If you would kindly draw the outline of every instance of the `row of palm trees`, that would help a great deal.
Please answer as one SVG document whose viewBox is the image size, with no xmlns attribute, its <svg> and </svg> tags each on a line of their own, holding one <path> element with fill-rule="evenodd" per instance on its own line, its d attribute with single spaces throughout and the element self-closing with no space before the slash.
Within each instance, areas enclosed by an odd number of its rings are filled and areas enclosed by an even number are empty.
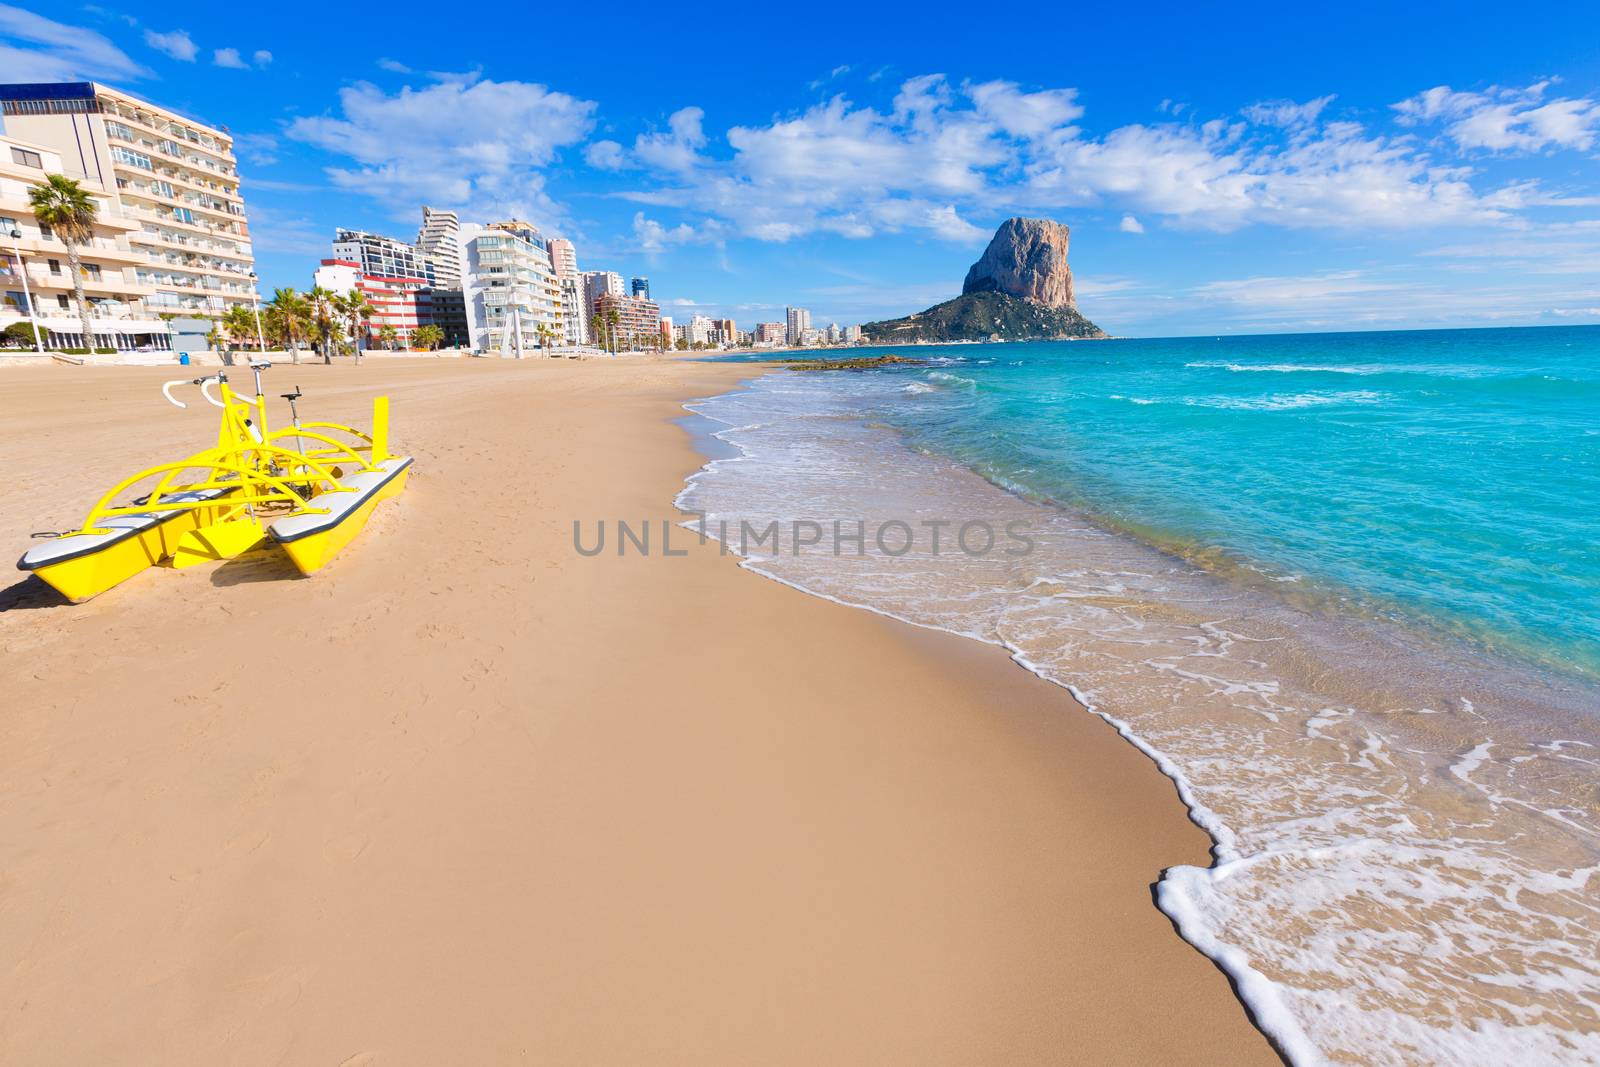
<svg viewBox="0 0 1600 1067">
<path fill-rule="evenodd" d="M 363 293 L 355 289 L 341 295 L 318 285 L 302 293 L 292 287 L 278 288 L 261 313 L 261 329 L 268 346 L 290 350 L 294 363 L 300 361 L 302 343 L 308 344 L 327 363 L 338 352 L 351 351 L 359 363 L 363 349 L 362 340 L 369 332 L 369 322 L 376 310 Z M 221 328 L 226 339 L 248 343 L 256 338 L 252 311 L 236 306 L 223 317 Z M 413 331 L 412 346 L 432 350 L 443 342 L 443 331 L 430 323 Z M 392 326 L 384 325 L 377 330 L 379 343 L 390 349 L 399 347 L 399 334 Z"/>
<path fill-rule="evenodd" d="M 362 350 L 361 340 L 368 332 L 368 323 L 376 310 L 360 291 L 339 294 L 319 286 L 302 293 L 291 287 L 276 289 L 272 300 L 258 313 L 252 308 L 233 306 L 218 320 L 209 338 L 217 348 L 266 342 L 270 346 L 287 348 L 299 363 L 302 342 L 309 344 L 327 363 L 337 351 L 351 350 L 359 363 Z M 44 183 L 29 190 L 30 206 L 37 221 L 60 238 L 66 250 L 84 346 L 93 349 L 93 323 L 84 291 L 80 247 L 91 242 L 98 215 L 96 201 L 78 182 L 61 175 L 48 175 Z M 429 324 L 416 330 L 412 343 L 431 350 L 443 342 L 442 330 Z M 398 342 L 398 334 L 388 326 L 379 328 L 380 341 L 393 348 Z"/>
</svg>

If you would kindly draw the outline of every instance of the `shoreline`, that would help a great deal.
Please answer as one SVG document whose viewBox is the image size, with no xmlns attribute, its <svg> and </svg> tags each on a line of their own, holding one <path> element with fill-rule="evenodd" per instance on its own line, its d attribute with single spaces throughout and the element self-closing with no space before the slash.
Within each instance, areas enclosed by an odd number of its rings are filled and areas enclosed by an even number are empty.
<svg viewBox="0 0 1600 1067">
<path fill-rule="evenodd" d="M 394 399 L 394 441 L 419 456 L 415 482 L 324 575 L 286 581 L 266 554 L 189 572 L 153 571 L 77 609 L 0 582 L 0 648 L 19 708 L 0 719 L 10 880 L 0 891 L 0 941 L 15 962 L 0 1023 L 3 1058 L 266 1062 L 376 1057 L 372 1062 L 702 1062 L 1277 1061 L 1214 966 L 1179 939 L 1149 897 L 1162 868 L 1207 860 L 1209 844 L 1153 764 L 1053 686 L 1018 670 L 1001 651 L 754 581 L 691 537 L 687 559 L 579 559 L 569 543 L 573 518 L 681 518 L 670 502 L 698 465 L 680 405 L 751 377 L 754 367 L 681 360 L 413 367 L 399 361 L 300 371 L 316 418 L 356 412 L 381 380 Z M 0 537 L 69 522 L 129 460 L 111 441 L 148 441 L 153 451 L 192 437 L 199 420 L 157 418 L 153 370 L 17 369 L 9 399 L 26 413 L 1 437 L 16 484 Z M 82 475 L 46 463 L 77 401 L 102 419 L 81 436 Z M 312 707 L 278 674 L 275 692 L 247 684 L 267 661 L 291 662 L 320 684 Z M 494 484 L 493 464 L 506 464 L 517 492 L 478 509 L 460 508 L 462 490 Z"/>
<path fill-rule="evenodd" d="M 1258 1020 L 1293 1060 L 1312 1062 L 1378 1035 L 1353 1011 L 1337 1022 L 1363 971 L 1424 959 L 1403 909 L 1454 901 L 1469 931 L 1474 892 L 1507 893 L 1572 877 L 1578 893 L 1547 902 L 1549 923 L 1573 922 L 1572 944 L 1558 949 L 1535 922 L 1496 931 L 1505 953 L 1528 946 L 1582 959 L 1584 855 L 1580 827 L 1555 810 L 1566 797 L 1583 795 L 1582 768 L 1558 753 L 1594 740 L 1573 685 L 1513 662 L 1490 667 L 1474 650 L 1441 646 L 1359 617 L 1309 619 L 1301 609 L 1192 566 L 1170 552 L 999 483 L 945 451 L 913 449 L 880 406 L 905 378 L 885 378 L 881 394 L 865 383 L 814 375 L 812 387 L 752 388 L 694 407 L 745 460 L 707 471 L 680 503 L 719 522 L 760 524 L 782 515 L 981 516 L 995 523 L 1026 512 L 1046 545 L 1042 559 L 1001 566 L 921 554 L 835 563 L 825 548 L 746 560 L 746 567 L 821 598 L 1003 648 L 1018 665 L 1068 690 L 1162 767 L 1213 839 L 1215 862 L 1176 866 L 1156 888 L 1157 899 L 1186 939 L 1227 968 Z M 1455 1010 L 1476 991 L 1477 972 L 1460 965 L 1452 973 L 1460 987 L 1372 1008 L 1385 1029 L 1421 1043 L 1471 1040 L 1461 1033 L 1435 1034 L 1422 1019 Z M 1549 752 L 1535 794 L 1497 775 Z M 1506 1047 L 1549 1053 L 1563 1038 L 1531 1027 L 1508 1038 Z M 1359 941 L 1377 929 L 1395 934 L 1393 952 L 1361 954 L 1325 942 Z M 1429 865 L 1485 872 L 1481 884 L 1428 878 Z M 1457 825 L 1491 827 L 1476 850 L 1450 830 Z M 1496 849 L 1542 829 L 1543 851 Z M 1408 888 L 1376 916 L 1368 905 L 1396 883 Z M 1529 815 L 1502 812 L 1497 789 Z M 1578 1024 L 1573 1039 L 1586 1042 L 1593 1032 Z M 1497 805 L 1486 815 L 1480 794 Z"/>
</svg>

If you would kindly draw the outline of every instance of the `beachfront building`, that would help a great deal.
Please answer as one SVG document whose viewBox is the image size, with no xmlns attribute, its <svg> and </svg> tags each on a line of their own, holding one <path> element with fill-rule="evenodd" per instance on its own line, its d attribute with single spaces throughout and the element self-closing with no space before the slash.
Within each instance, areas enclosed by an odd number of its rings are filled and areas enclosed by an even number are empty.
<svg viewBox="0 0 1600 1067">
<path fill-rule="evenodd" d="M 764 346 L 773 345 L 779 345 L 785 343 L 787 335 L 787 328 L 784 323 L 774 322 L 758 323 L 754 335 L 755 344 Z"/>
<path fill-rule="evenodd" d="M 860 325 L 853 324 L 845 328 L 844 335 L 845 342 L 851 344 L 859 344 L 862 340 L 862 330 Z"/>
<path fill-rule="evenodd" d="M 488 225 L 462 224 L 461 233 L 463 293 L 470 346 L 480 350 L 520 355 L 566 341 L 561 290 L 547 247 L 535 228 L 527 224 L 513 221 Z"/>
<path fill-rule="evenodd" d="M 621 274 L 611 271 L 587 271 L 582 273 L 584 284 L 586 306 L 590 316 L 595 315 L 600 297 L 608 295 L 620 297 L 625 295 L 624 284 Z"/>
<path fill-rule="evenodd" d="M 428 272 L 423 257 L 413 245 L 394 238 L 361 231 L 338 229 L 333 244 L 333 259 L 356 263 L 364 274 L 381 277 L 412 278 L 428 281 Z"/>
<path fill-rule="evenodd" d="M 456 212 L 423 206 L 421 227 L 414 245 L 421 267 L 429 282 L 430 290 L 426 303 L 427 315 L 421 324 L 437 326 L 443 333 L 445 347 L 464 347 L 469 342 L 461 277 L 460 222 Z"/>
<path fill-rule="evenodd" d="M 341 295 L 359 291 L 374 309 L 367 323 L 363 347 L 377 347 L 383 327 L 393 328 L 401 345 L 409 345 L 418 326 L 432 320 L 432 295 L 426 277 L 390 275 L 369 273 L 357 260 L 336 257 L 322 260 L 314 275 L 313 284 Z M 335 249 L 342 245 L 336 241 Z"/>
<path fill-rule="evenodd" d="M 636 298 L 647 300 L 651 298 L 649 278 L 640 276 L 642 277 L 632 277 L 630 288 L 631 295 Z"/>
<path fill-rule="evenodd" d="M 459 289 L 461 282 L 460 250 L 459 245 L 460 222 L 456 212 L 422 206 L 423 221 L 415 242 L 415 248 L 422 260 L 425 274 L 437 289 Z"/>
<path fill-rule="evenodd" d="M 26 151 L 53 153 L 59 172 L 114 200 L 114 209 L 103 212 L 137 258 L 131 269 L 144 313 L 217 317 L 233 306 L 254 304 L 253 249 L 230 136 L 224 128 L 211 126 L 96 82 L 0 84 L 0 107 L 7 136 L 37 146 Z"/>
<path fill-rule="evenodd" d="M 620 349 L 654 346 L 660 334 L 660 319 L 659 306 L 652 301 L 604 292 L 596 303 L 596 310 L 610 343 Z"/>
<path fill-rule="evenodd" d="M 719 336 L 720 343 L 727 347 L 735 347 L 739 342 L 739 332 L 734 321 L 729 319 L 716 320 L 716 325 Z"/>
<path fill-rule="evenodd" d="M 592 312 L 583 278 L 578 269 L 575 247 L 569 239 L 553 238 L 546 242 L 551 262 L 560 287 L 565 344 L 573 346 L 590 344 L 590 320 Z"/>
<path fill-rule="evenodd" d="M 30 189 L 43 184 L 47 175 L 65 172 L 60 154 L 49 146 L 0 135 L 0 330 L 17 322 L 40 325 L 40 338 L 47 347 L 83 347 L 82 330 L 66 248 L 60 239 L 35 221 L 28 197 Z M 91 242 L 80 246 L 83 285 L 92 320 L 95 344 L 100 347 L 169 349 L 168 325 L 145 302 L 154 289 L 137 278 L 146 257 L 131 246 L 129 236 L 140 231 L 141 224 L 123 215 L 115 196 L 93 180 L 79 178 L 80 183 L 95 201 L 98 216 Z"/>
<path fill-rule="evenodd" d="M 802 338 L 805 331 L 811 329 L 811 320 L 809 310 L 804 308 L 792 307 L 786 307 L 786 321 L 785 342 L 790 345 L 798 345 L 803 344 Z"/>
<path fill-rule="evenodd" d="M 567 238 L 552 238 L 547 243 L 551 260 L 558 277 L 576 277 L 580 276 L 574 244 Z"/>
<path fill-rule="evenodd" d="M 563 327 L 563 343 L 569 346 L 586 345 L 590 343 L 590 317 L 581 278 L 574 275 L 558 276 Z"/>
</svg>

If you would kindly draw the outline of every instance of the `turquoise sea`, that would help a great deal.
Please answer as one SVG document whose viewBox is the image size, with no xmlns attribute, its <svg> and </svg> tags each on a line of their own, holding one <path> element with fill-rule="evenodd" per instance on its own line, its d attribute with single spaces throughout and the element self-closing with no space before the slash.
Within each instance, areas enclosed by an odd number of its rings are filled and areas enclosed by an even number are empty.
<svg viewBox="0 0 1600 1067">
<path fill-rule="evenodd" d="M 1210 566 L 1238 566 L 1348 602 L 1350 606 L 1413 620 L 1505 652 L 1600 678 L 1600 326 L 1158 339 L 851 351 L 852 356 L 888 351 L 930 359 L 930 367 L 896 367 L 870 373 L 883 379 L 928 388 L 879 392 L 876 415 L 925 448 L 946 453 L 1009 488 L 1070 505 Z"/>
<path fill-rule="evenodd" d="M 1213 866 L 1163 871 L 1156 899 L 1185 939 L 1228 971 L 1252 1016 L 1292 1062 L 1435 1063 L 1600 1062 L 1600 326 L 937 346 L 885 349 L 920 362 L 859 371 L 760 373 L 733 392 L 689 405 L 716 443 L 679 500 L 713 524 L 860 521 L 1020 523 L 1032 532 L 1032 552 L 976 558 L 919 544 L 909 551 L 739 547 L 746 567 L 820 596 L 1003 646 L 1021 666 L 1065 687 L 1154 759 L 1215 843 Z"/>
</svg>

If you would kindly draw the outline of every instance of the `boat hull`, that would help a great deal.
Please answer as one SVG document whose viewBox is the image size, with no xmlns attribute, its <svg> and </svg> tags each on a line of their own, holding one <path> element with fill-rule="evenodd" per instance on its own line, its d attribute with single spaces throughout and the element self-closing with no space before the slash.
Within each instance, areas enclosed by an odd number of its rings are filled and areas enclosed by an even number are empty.
<svg viewBox="0 0 1600 1067">
<path fill-rule="evenodd" d="M 20 567 L 33 573 L 74 603 L 83 603 L 173 556 L 184 535 L 217 522 L 230 510 L 230 506 L 220 500 L 216 505 L 179 511 L 93 550 L 51 563 L 29 566 L 27 556 Z"/>
<path fill-rule="evenodd" d="M 404 490 L 409 474 L 410 459 L 387 461 L 394 466 L 382 479 L 361 494 L 359 502 L 345 510 L 336 521 L 314 531 L 285 536 L 284 524 L 275 524 L 271 533 L 303 575 L 313 574 L 326 565 L 362 531 L 379 503 L 398 495 Z"/>
</svg>

